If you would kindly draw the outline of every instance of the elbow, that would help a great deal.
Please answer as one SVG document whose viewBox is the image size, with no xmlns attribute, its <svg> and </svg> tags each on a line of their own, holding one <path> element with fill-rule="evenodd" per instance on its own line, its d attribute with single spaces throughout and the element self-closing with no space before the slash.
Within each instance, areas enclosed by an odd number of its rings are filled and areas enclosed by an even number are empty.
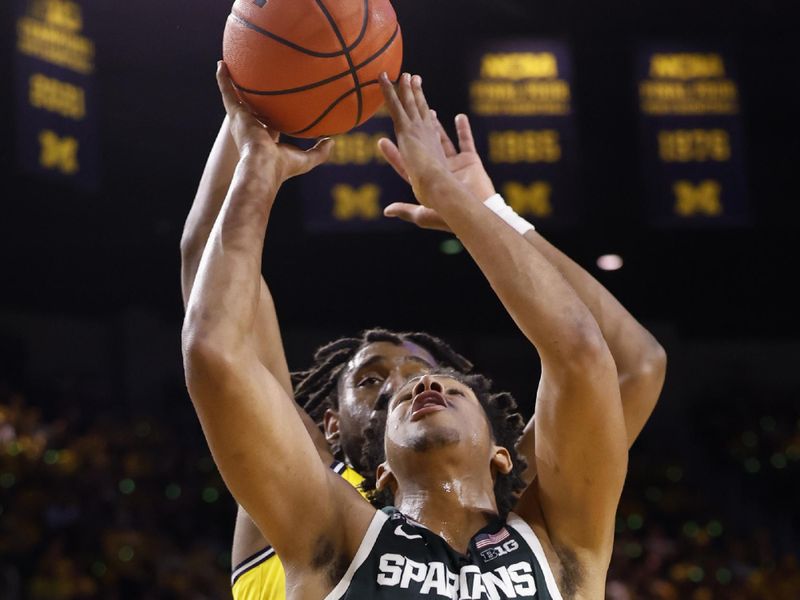
<svg viewBox="0 0 800 600">
<path fill-rule="evenodd" d="M 215 333 L 213 329 L 202 324 L 198 318 L 193 318 L 191 312 L 185 317 L 182 333 L 182 353 L 187 386 L 194 401 L 195 398 L 194 389 L 208 379 L 219 381 L 223 380 L 232 369 L 236 361 L 236 354 L 231 344 L 226 341 L 225 336 Z"/>
<path fill-rule="evenodd" d="M 234 362 L 230 354 L 226 353 L 223 348 L 209 340 L 184 335 L 182 347 L 185 382 L 188 393 L 193 405 L 198 414 L 218 402 L 223 390 L 235 372 L 233 368 Z"/>
<path fill-rule="evenodd" d="M 600 328 L 592 317 L 585 317 L 575 323 L 568 338 L 563 364 L 569 371 L 586 373 L 597 372 L 601 370 L 616 369 L 612 355 Z"/>
<path fill-rule="evenodd" d="M 183 232 L 180 242 L 180 252 L 183 265 L 192 262 L 199 262 L 199 259 L 204 249 L 207 239 L 202 239 L 194 232 L 187 228 Z"/>
<path fill-rule="evenodd" d="M 666 374 L 667 364 L 667 353 L 661 344 L 653 337 L 651 343 L 647 349 L 643 352 L 639 367 L 637 371 L 639 375 L 657 381 L 663 382 Z"/>
<path fill-rule="evenodd" d="M 619 367 L 619 373 L 620 379 L 629 379 L 644 382 L 664 382 L 667 366 L 667 354 L 663 346 L 649 332 L 645 332 L 641 340 Z"/>
<path fill-rule="evenodd" d="M 653 390 L 652 394 L 654 407 L 664 383 L 667 369 L 667 353 L 661 344 L 650 335 L 646 345 L 639 350 L 636 362 L 625 369 L 620 369 L 619 378 L 621 383 L 632 383 L 639 387 Z"/>
</svg>

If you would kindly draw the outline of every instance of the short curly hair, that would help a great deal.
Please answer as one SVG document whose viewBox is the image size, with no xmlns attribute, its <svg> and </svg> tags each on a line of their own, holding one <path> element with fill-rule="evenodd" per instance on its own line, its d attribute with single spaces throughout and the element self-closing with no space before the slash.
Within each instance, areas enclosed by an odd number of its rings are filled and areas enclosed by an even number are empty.
<svg viewBox="0 0 800 600">
<path fill-rule="evenodd" d="M 525 422 L 512 395 L 505 392 L 493 393 L 491 380 L 479 374 L 465 374 L 452 369 L 436 369 L 431 374 L 452 377 L 470 388 L 485 411 L 493 440 L 497 445 L 505 448 L 511 456 L 513 465 L 512 470 L 507 474 L 498 474 L 495 479 L 494 490 L 499 516 L 504 519 L 512 509 L 520 493 L 526 486 L 521 476 L 528 464 L 517 450 L 517 445 L 523 433 Z M 374 419 L 364 433 L 364 442 L 361 462 L 368 467 L 368 473 L 361 473 L 366 478 L 361 487 L 375 507 L 381 508 L 392 504 L 394 500 L 390 490 L 377 491 L 376 486 L 376 474 L 378 466 L 385 461 L 385 420 Z"/>
</svg>

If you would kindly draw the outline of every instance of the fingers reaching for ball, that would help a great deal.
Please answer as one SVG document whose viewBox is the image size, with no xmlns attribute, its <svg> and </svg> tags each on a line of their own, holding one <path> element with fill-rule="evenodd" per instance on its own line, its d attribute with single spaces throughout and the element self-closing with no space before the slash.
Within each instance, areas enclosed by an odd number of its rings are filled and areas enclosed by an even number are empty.
<svg viewBox="0 0 800 600">
<path fill-rule="evenodd" d="M 227 67 L 223 61 L 219 61 L 217 64 L 216 76 L 225 109 L 229 116 L 233 116 L 234 113 L 242 109 L 241 103 L 236 93 Z"/>
<path fill-rule="evenodd" d="M 267 146 L 274 146 L 277 141 L 277 136 L 261 123 L 256 118 L 242 102 L 237 94 L 227 67 L 224 62 L 220 61 L 217 66 L 217 80 L 225 109 L 230 121 L 230 131 L 240 153 L 247 147 L 256 145 Z"/>
<path fill-rule="evenodd" d="M 439 131 L 422 89 L 422 79 L 417 75 L 403 74 L 395 86 L 384 72 L 379 79 L 387 106 L 395 127 L 397 138 L 396 148 L 387 142 L 381 142 L 381 150 L 398 173 L 414 185 L 414 180 L 433 169 L 447 169 L 445 150 L 442 145 Z"/>
<path fill-rule="evenodd" d="M 406 112 L 400 100 L 395 86 L 389 78 L 387 73 L 380 74 L 379 80 L 387 108 L 396 127 L 401 125 L 407 121 L 407 117 Z"/>
<path fill-rule="evenodd" d="M 267 152 L 270 161 L 278 167 L 277 175 L 281 181 L 306 173 L 328 160 L 333 145 L 333 139 L 323 138 L 311 149 L 304 151 L 292 145 L 279 143 L 279 132 L 272 130 L 259 121 L 239 98 L 228 70 L 224 62 L 220 61 L 217 67 L 217 79 L 223 102 L 229 118 L 231 134 L 241 154 L 256 149 Z"/>
</svg>

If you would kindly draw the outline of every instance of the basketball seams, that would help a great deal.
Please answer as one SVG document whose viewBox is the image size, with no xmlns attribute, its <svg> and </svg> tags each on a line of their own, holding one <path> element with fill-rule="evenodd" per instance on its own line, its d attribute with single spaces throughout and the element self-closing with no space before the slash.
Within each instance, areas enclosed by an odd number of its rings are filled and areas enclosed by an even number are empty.
<svg viewBox="0 0 800 600">
<path fill-rule="evenodd" d="M 281 21 L 264 20 L 239 6 L 232 8 L 229 19 L 231 33 L 238 31 L 236 44 L 258 44 L 257 37 L 267 38 L 272 49 L 265 53 L 265 57 L 276 57 L 279 65 L 284 63 L 294 74 L 283 77 L 284 89 L 252 89 L 233 83 L 244 98 L 248 94 L 256 106 L 263 105 L 265 113 L 275 107 L 277 117 L 285 122 L 274 125 L 291 135 L 306 137 L 321 135 L 359 125 L 365 116 L 373 114 L 376 104 L 377 72 L 389 66 L 394 71 L 396 50 L 402 47 L 401 29 L 394 18 L 394 31 L 390 33 L 380 24 L 384 20 L 370 11 L 376 11 L 383 16 L 384 8 L 380 0 L 371 4 L 369 0 L 358 0 L 354 3 L 322 0 L 310 0 L 319 12 L 308 6 L 298 13 L 294 8 L 289 8 L 293 23 L 288 30 L 279 30 L 291 38 L 300 38 L 293 41 L 263 27 L 277 27 Z M 293 102 L 308 102 L 314 106 L 314 112 L 322 110 L 316 118 L 310 117 L 308 107 L 304 116 L 314 120 L 306 126 L 295 130 L 306 119 L 291 118 Z M 291 30 L 301 21 L 307 18 L 309 14 L 313 14 L 314 35 Z M 311 83 L 304 83 L 305 62 L 315 66 L 309 68 L 309 73 L 315 73 L 320 79 Z M 375 43 L 383 30 L 385 37 L 377 50 Z M 320 11 L 327 21 L 328 27 L 318 21 Z M 395 14 L 388 5 L 386 9 L 387 20 Z M 322 47 L 327 52 L 318 52 L 305 45 Z M 391 52 L 391 67 L 382 57 Z M 255 77 L 266 83 L 274 78 Z M 331 102 L 330 97 L 334 94 L 342 94 Z M 346 81 L 349 75 L 352 81 L 349 86 Z M 332 52 L 338 42 L 340 49 Z M 303 56 L 313 57 L 304 62 Z"/>
<path fill-rule="evenodd" d="M 327 8 L 322 0 L 315 0 L 318 5 L 324 13 L 334 33 L 339 40 L 346 59 L 350 68 L 355 87 L 355 92 L 357 96 L 357 114 L 354 126 L 360 122 L 363 111 L 363 99 L 361 91 L 361 86 L 356 68 L 355 68 L 351 54 L 346 42 L 335 20 Z M 365 5 L 364 9 L 367 16 L 369 9 L 369 0 L 365 0 Z M 326 111 L 330 112 L 333 105 Z M 312 125 L 306 129 L 311 129 Z"/>
<path fill-rule="evenodd" d="M 342 37 L 337 34 L 337 39 L 342 47 L 342 49 L 334 52 L 320 52 L 299 45 L 255 24 L 232 9 L 230 17 L 246 28 L 270 39 L 304 54 L 319 58 L 335 58 L 340 57 L 353 50 L 362 42 L 366 34 L 368 28 L 369 18 L 369 0 L 364 0 L 364 16 L 362 22 L 362 26 L 358 36 L 351 46 L 342 43 Z M 330 24 L 330 16 L 326 9 L 317 2 L 318 6 L 326 17 Z M 334 32 L 336 35 L 337 31 L 335 28 Z"/>
<path fill-rule="evenodd" d="M 303 134 L 319 124 L 334 109 L 343 101 L 352 94 L 357 92 L 360 93 L 360 90 L 366 87 L 379 84 L 379 80 L 372 80 L 362 84 L 360 83 L 358 88 L 352 88 L 343 94 L 328 106 L 324 112 L 313 122 L 302 130 L 287 133 L 287 135 L 298 135 Z"/>
<path fill-rule="evenodd" d="M 235 84 L 239 91 L 250 94 L 260 96 L 269 96 L 282 95 L 303 92 L 338 80 L 352 73 L 352 69 L 348 69 L 328 78 L 299 87 L 280 90 L 255 90 L 240 86 Z M 366 59 L 353 68 L 358 71 L 378 59 L 384 52 L 390 48 L 397 38 L 400 30 L 398 25 L 394 32 L 387 42 L 378 50 Z"/>
</svg>

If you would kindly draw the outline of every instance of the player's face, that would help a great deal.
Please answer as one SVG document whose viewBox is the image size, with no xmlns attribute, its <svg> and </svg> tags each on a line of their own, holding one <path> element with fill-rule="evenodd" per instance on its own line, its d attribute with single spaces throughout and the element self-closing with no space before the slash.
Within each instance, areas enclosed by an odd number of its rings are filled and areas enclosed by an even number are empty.
<svg viewBox="0 0 800 600">
<path fill-rule="evenodd" d="M 361 349 L 347 366 L 340 380 L 338 394 L 339 409 L 326 420 L 326 433 L 330 436 L 337 433 L 345 455 L 354 466 L 358 467 L 363 441 L 363 433 L 375 417 L 384 421 L 389 401 L 410 378 L 427 372 L 436 366 L 436 362 L 429 352 L 416 344 L 409 342 L 398 344 L 387 342 L 374 342 Z"/>
<path fill-rule="evenodd" d="M 387 460 L 402 460 L 403 452 L 409 450 L 418 453 L 459 444 L 459 449 L 480 456 L 482 451 L 489 451 L 493 446 L 487 418 L 484 410 L 474 393 L 468 386 L 450 376 L 425 374 L 413 378 L 400 388 L 389 404 L 385 437 Z"/>
</svg>

